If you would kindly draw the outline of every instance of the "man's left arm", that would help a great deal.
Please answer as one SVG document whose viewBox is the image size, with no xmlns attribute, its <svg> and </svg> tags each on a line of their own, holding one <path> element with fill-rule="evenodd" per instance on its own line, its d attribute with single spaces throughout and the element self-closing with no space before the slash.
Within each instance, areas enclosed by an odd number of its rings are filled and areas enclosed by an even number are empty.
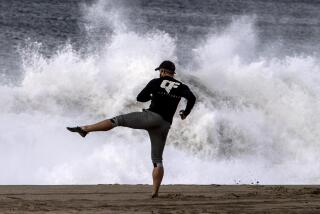
<svg viewBox="0 0 320 214">
<path fill-rule="evenodd" d="M 188 86 L 185 86 L 185 88 L 182 93 L 182 97 L 186 98 L 187 100 L 187 104 L 185 110 L 180 111 L 180 115 L 182 119 L 184 119 L 188 116 L 192 109 L 195 103 L 196 99 L 195 95 L 192 93 Z"/>
</svg>

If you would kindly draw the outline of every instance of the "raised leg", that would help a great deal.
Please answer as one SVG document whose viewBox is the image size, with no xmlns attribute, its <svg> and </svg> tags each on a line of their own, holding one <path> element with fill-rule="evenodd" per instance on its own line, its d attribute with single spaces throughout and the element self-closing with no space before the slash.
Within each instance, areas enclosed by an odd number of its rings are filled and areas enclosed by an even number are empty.
<svg viewBox="0 0 320 214">
<path fill-rule="evenodd" d="M 82 126 L 81 128 L 85 131 L 89 133 L 89 132 L 100 131 L 107 131 L 113 128 L 112 123 L 110 119 L 106 119 L 108 120 L 104 120 L 94 124 Z"/>
<path fill-rule="evenodd" d="M 112 123 L 110 119 L 107 119 L 91 125 L 88 125 L 80 127 L 67 127 L 68 130 L 72 132 L 76 132 L 82 136 L 83 137 L 85 137 L 89 132 L 100 131 L 107 131 L 113 128 L 113 127 Z"/>
</svg>

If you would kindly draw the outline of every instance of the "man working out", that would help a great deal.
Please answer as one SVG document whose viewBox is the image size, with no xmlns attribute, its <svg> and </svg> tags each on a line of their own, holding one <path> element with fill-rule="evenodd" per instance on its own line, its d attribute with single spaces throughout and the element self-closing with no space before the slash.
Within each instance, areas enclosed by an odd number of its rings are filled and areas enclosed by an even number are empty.
<svg viewBox="0 0 320 214">
<path fill-rule="evenodd" d="M 162 156 L 166 140 L 172 121 L 174 115 L 181 97 L 187 99 L 187 104 L 185 110 L 181 110 L 179 114 L 182 120 L 183 120 L 187 117 L 194 105 L 196 99 L 194 95 L 186 85 L 173 78 L 175 74 L 175 65 L 170 61 L 163 61 L 156 70 L 160 70 L 160 78 L 152 79 L 147 85 L 137 96 L 137 101 L 144 102 L 151 101 L 149 109 L 138 112 L 134 112 L 127 114 L 117 116 L 113 118 L 102 121 L 95 124 L 78 127 L 66 127 L 69 131 L 78 133 L 84 138 L 89 132 L 100 131 L 107 131 L 118 126 L 128 127 L 136 129 L 144 129 L 148 131 L 151 142 L 151 156 L 154 167 L 152 174 L 153 180 L 153 187 L 152 198 L 157 197 L 160 185 L 163 177 L 164 171 L 162 161 Z"/>
</svg>

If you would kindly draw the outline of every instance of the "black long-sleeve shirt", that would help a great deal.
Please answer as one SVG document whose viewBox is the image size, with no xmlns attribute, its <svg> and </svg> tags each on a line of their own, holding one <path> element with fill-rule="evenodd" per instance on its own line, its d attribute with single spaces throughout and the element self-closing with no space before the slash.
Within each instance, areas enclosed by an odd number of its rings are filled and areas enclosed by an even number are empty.
<svg viewBox="0 0 320 214">
<path fill-rule="evenodd" d="M 152 100 L 150 105 L 149 110 L 159 114 L 167 121 L 172 124 L 172 120 L 182 96 L 187 99 L 187 103 L 186 107 L 184 111 L 184 115 L 187 116 L 193 108 L 196 99 L 194 95 L 191 91 L 188 86 L 173 78 L 168 76 L 158 78 L 151 80 L 143 90 L 139 93 L 137 97 L 137 101 L 142 102 L 146 102 Z"/>
</svg>

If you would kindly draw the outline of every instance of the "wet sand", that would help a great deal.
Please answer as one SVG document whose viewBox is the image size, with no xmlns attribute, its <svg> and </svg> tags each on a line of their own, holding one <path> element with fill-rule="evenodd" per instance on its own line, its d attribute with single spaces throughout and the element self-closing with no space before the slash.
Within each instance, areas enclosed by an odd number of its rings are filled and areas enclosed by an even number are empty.
<svg viewBox="0 0 320 214">
<path fill-rule="evenodd" d="M 71 185 L 67 186 L 0 186 L 0 213 L 177 213 L 283 213 L 320 213 L 320 186 L 274 186 L 252 185 L 172 185 L 162 186 L 159 198 L 153 199 L 150 196 L 151 186 L 147 185 Z"/>
</svg>

